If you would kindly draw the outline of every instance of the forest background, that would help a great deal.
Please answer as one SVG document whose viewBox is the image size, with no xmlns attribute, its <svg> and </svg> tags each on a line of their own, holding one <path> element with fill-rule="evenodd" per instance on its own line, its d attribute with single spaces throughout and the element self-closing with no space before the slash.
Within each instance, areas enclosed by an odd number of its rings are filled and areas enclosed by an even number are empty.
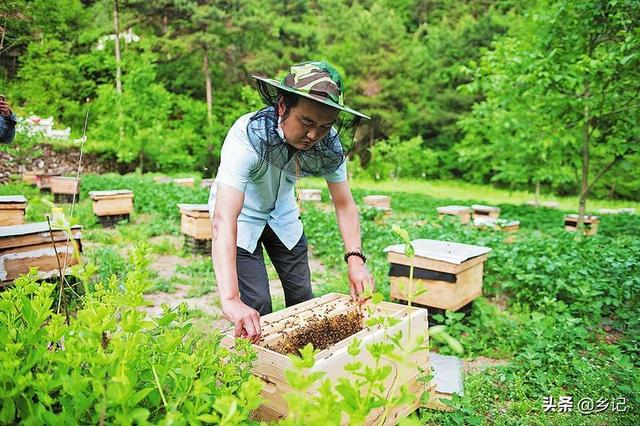
<svg viewBox="0 0 640 426">
<path fill-rule="evenodd" d="M 7 95 L 18 115 L 54 116 L 57 128 L 71 127 L 74 138 L 81 135 L 85 111 L 91 109 L 87 149 L 122 163 L 134 164 L 140 171 L 197 172 L 204 177 L 214 176 L 226 131 L 239 116 L 262 106 L 251 75 L 281 76 L 293 62 L 325 59 L 336 65 L 346 79 L 346 103 L 373 117 L 359 127 L 349 165 L 355 177 L 377 179 L 456 179 L 516 189 L 537 189 L 547 193 L 640 200 L 640 24 L 640 2 L 619 0 L 460 1 L 448 0 L 292 0 L 288 1 L 256 0 L 232 1 L 144 0 L 4 0 L 0 6 L 0 93 Z M 16 144 L 34 143 L 19 135 Z"/>
</svg>

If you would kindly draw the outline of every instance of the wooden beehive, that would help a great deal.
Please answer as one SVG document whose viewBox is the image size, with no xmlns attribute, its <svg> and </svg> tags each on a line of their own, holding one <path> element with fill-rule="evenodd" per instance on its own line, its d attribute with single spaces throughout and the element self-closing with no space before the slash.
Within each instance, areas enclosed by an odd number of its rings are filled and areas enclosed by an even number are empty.
<svg viewBox="0 0 640 426">
<path fill-rule="evenodd" d="M 215 179 L 202 179 L 200 183 L 200 186 L 203 188 L 210 189 L 213 185 L 215 181 Z"/>
<path fill-rule="evenodd" d="M 479 228 L 489 228 L 498 229 L 505 232 L 518 232 L 520 225 L 520 221 L 516 220 L 497 219 L 486 216 L 482 216 L 478 217 L 475 217 L 473 221 L 474 225 Z"/>
<path fill-rule="evenodd" d="M 385 330 L 379 326 L 366 327 L 361 331 L 319 352 L 316 356 L 311 372 L 324 372 L 324 378 L 329 379 L 334 386 L 342 377 L 352 381 L 353 375 L 344 369 L 345 365 L 359 361 L 366 365 L 373 365 L 374 361 L 366 349 L 366 345 L 400 335 L 403 347 L 410 348 L 417 336 L 422 335 L 425 343 L 422 349 L 409 354 L 396 362 L 384 360 L 381 365 L 392 365 L 395 373 L 388 377 L 384 387 L 389 390 L 390 397 L 397 395 L 401 386 L 405 385 L 417 396 L 417 401 L 410 405 L 399 407 L 390 413 L 384 425 L 397 424 L 399 420 L 416 410 L 420 406 L 418 401 L 423 391 L 428 390 L 418 379 L 419 373 L 418 367 L 429 371 L 429 360 L 426 346 L 428 326 L 426 310 L 392 303 L 382 302 L 376 306 L 374 315 L 391 316 L 401 321 Z M 356 311 L 358 308 L 347 295 L 331 293 L 261 317 L 262 337 L 259 343 L 253 345 L 258 357 L 252 373 L 264 382 L 262 396 L 264 403 L 254 414 L 258 420 L 273 421 L 286 417 L 289 411 L 283 395 L 293 391 L 286 380 L 286 371 L 292 369 L 293 365 L 289 357 L 265 347 L 286 338 L 286 334 L 304 327 L 311 318 L 327 317 Z M 349 355 L 346 348 L 357 338 L 361 343 L 362 351 L 356 357 Z M 381 410 L 379 409 L 371 413 L 365 424 L 378 424 Z M 223 339 L 223 344 L 228 347 L 234 347 L 233 334 L 227 334 Z M 344 417 L 342 424 L 347 424 L 349 419 Z M 365 309 L 364 325 L 368 314 Z"/>
<path fill-rule="evenodd" d="M 449 206 L 445 206 L 437 207 L 437 211 L 441 220 L 446 216 L 455 216 L 459 219 L 461 224 L 468 224 L 471 219 L 471 208 L 464 206 L 451 205 Z"/>
<path fill-rule="evenodd" d="M 554 209 L 558 209 L 561 207 L 560 206 L 559 202 L 555 201 L 542 201 L 538 204 L 542 207 L 544 207 Z M 530 200 L 526 202 L 526 204 L 532 206 L 536 206 L 536 204 L 535 200 Z"/>
<path fill-rule="evenodd" d="M 25 210 L 27 205 L 27 201 L 25 197 L 21 195 L 7 195 L 5 196 L 0 196 L 0 226 L 19 225 L 24 223 L 25 219 Z"/>
<path fill-rule="evenodd" d="M 168 183 L 172 182 L 172 179 L 170 177 L 164 176 L 154 176 L 153 178 L 154 182 L 159 183 Z"/>
<path fill-rule="evenodd" d="M 584 228 L 583 235 L 593 235 L 597 233 L 599 222 L 599 217 L 591 215 L 584 215 L 583 219 L 584 223 Z M 574 232 L 577 230 L 578 214 L 566 214 L 564 221 L 565 230 L 570 232 Z"/>
<path fill-rule="evenodd" d="M 303 201 L 308 201 L 317 202 L 321 201 L 321 195 L 322 191 L 319 189 L 301 189 L 300 192 L 300 200 Z"/>
<path fill-rule="evenodd" d="M 36 173 L 35 178 L 36 186 L 41 190 L 39 191 L 45 192 L 50 191 L 51 187 L 51 177 L 60 176 L 55 174 L 41 173 Z"/>
<path fill-rule="evenodd" d="M 40 277 L 45 278 L 59 275 L 59 267 L 56 252 L 64 273 L 68 272 L 68 267 L 77 263 L 74 254 L 75 249 L 69 237 L 76 241 L 79 251 L 82 251 L 81 238 L 81 226 L 71 226 L 71 237 L 65 231 L 52 227 L 53 231 L 49 231 L 48 222 L 38 222 L 26 224 L 0 227 L 0 285 L 3 285 L 28 272 L 30 267 L 38 267 Z"/>
<path fill-rule="evenodd" d="M 193 187 L 194 185 L 195 179 L 193 178 L 176 178 L 172 180 L 176 185 L 189 187 Z"/>
<path fill-rule="evenodd" d="M 473 213 L 474 218 L 477 217 L 488 217 L 496 219 L 500 216 L 500 209 L 499 207 L 483 205 L 475 204 L 471 206 Z"/>
<path fill-rule="evenodd" d="M 391 210 L 391 197 L 384 195 L 370 195 L 363 197 L 363 201 L 365 205 L 385 210 Z"/>
<path fill-rule="evenodd" d="M 36 185 L 36 172 L 34 171 L 24 171 L 22 174 L 22 178 L 24 182 L 30 185 Z"/>
<path fill-rule="evenodd" d="M 103 226 L 112 226 L 122 220 L 130 220 L 130 215 L 133 211 L 133 203 L 134 195 L 131 190 L 121 190 L 90 191 L 89 195 L 92 200 L 92 208 L 94 213 L 98 218 Z"/>
<path fill-rule="evenodd" d="M 181 232 L 184 234 L 199 240 L 205 239 L 210 240 L 212 239 L 212 226 L 209 214 L 209 206 L 206 204 L 178 204 L 181 214 Z"/>
<path fill-rule="evenodd" d="M 50 185 L 51 192 L 54 196 L 54 203 L 72 203 L 74 200 L 78 202 L 80 190 L 80 182 L 79 178 L 74 177 L 56 176 L 51 178 Z"/>
<path fill-rule="evenodd" d="M 393 245 L 385 248 L 390 266 L 389 274 L 391 283 L 390 294 L 393 299 L 404 301 L 409 301 L 409 295 L 413 295 L 412 301 L 418 304 L 445 310 L 456 311 L 482 295 L 483 267 L 491 249 L 484 247 L 451 242 L 423 239 L 419 239 L 412 242 L 415 252 L 413 263 L 414 268 L 413 277 L 413 288 L 410 288 L 409 280 L 411 259 L 403 253 L 405 248 L 404 244 Z"/>
</svg>

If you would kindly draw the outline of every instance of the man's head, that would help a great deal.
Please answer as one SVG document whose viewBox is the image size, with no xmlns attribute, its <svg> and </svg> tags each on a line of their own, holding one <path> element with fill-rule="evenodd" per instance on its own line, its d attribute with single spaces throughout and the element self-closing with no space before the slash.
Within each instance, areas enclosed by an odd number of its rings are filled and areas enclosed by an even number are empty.
<svg viewBox="0 0 640 426">
<path fill-rule="evenodd" d="M 339 72 L 331 65 L 324 61 L 309 62 L 293 65 L 287 75 L 279 81 L 257 77 L 263 98 L 276 108 L 286 140 L 297 149 L 308 149 L 316 142 L 321 139 L 330 131 L 333 124 L 338 118 L 340 111 L 345 111 L 358 118 L 369 118 L 364 115 L 344 105 L 343 82 Z M 268 88 L 276 89 L 276 105 L 271 104 L 273 98 Z"/>
<path fill-rule="evenodd" d="M 252 115 L 247 126 L 247 133 L 251 144 L 261 158 L 273 166 L 293 176 L 326 176 L 336 171 L 344 161 L 354 144 L 354 136 L 359 122 L 362 118 L 370 119 L 365 115 L 344 105 L 343 81 L 337 70 L 325 61 L 303 63 L 292 66 L 285 77 L 277 80 L 256 76 L 258 92 L 267 106 Z M 292 155 L 296 156 L 297 161 L 292 161 Z M 297 148 L 292 153 L 291 147 Z M 283 136 L 287 143 L 283 144 Z"/>
</svg>

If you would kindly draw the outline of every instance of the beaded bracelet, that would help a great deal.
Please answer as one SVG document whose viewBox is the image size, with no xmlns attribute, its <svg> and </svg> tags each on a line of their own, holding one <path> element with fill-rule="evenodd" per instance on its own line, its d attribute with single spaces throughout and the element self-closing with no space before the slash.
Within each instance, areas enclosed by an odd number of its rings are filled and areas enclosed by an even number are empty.
<svg viewBox="0 0 640 426">
<path fill-rule="evenodd" d="M 347 252 L 344 256 L 344 261 L 347 262 L 348 262 L 348 258 L 351 256 L 356 256 L 362 259 L 363 263 L 366 263 L 367 258 L 366 257 L 362 252 L 358 251 L 349 251 L 351 252 Z"/>
</svg>

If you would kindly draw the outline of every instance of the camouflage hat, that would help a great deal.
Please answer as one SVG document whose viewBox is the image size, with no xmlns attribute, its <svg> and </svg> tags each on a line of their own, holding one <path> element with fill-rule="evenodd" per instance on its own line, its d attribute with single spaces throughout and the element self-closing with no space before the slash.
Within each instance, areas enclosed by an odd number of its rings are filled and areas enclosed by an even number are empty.
<svg viewBox="0 0 640 426">
<path fill-rule="evenodd" d="M 290 73 L 279 82 L 277 80 L 256 76 L 253 77 L 278 89 L 293 93 L 322 103 L 354 115 L 366 119 L 370 119 L 370 117 L 350 108 L 344 104 L 343 81 L 338 71 L 331 65 L 325 61 L 318 62 L 306 62 L 293 65 L 290 69 Z"/>
</svg>

